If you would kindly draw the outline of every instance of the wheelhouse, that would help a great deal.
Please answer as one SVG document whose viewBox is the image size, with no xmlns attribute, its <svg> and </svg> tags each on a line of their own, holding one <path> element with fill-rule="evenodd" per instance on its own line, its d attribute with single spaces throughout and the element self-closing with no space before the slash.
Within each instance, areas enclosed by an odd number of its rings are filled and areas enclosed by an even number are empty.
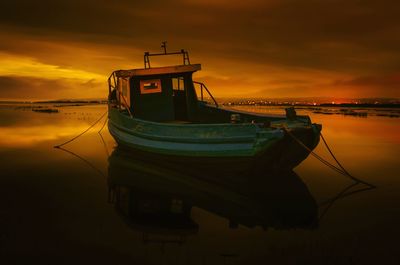
<svg viewBox="0 0 400 265">
<path fill-rule="evenodd" d="M 192 76 L 194 72 L 201 70 L 201 64 L 190 64 L 187 52 L 183 50 L 178 53 L 153 54 L 145 53 L 145 68 L 141 69 L 123 70 L 114 71 L 108 80 L 109 84 L 109 100 L 111 108 L 117 108 L 121 111 L 126 112 L 132 117 L 140 119 L 158 122 L 194 122 L 199 120 L 198 107 L 200 102 L 204 101 L 204 96 L 203 89 L 205 89 L 211 99 L 218 105 L 216 101 L 208 91 L 204 84 L 193 81 Z M 184 64 L 175 66 L 159 67 L 151 68 L 148 56 L 159 55 L 180 54 L 181 52 L 184 56 Z"/>
<path fill-rule="evenodd" d="M 272 122 L 284 123 L 289 120 L 299 120 L 308 124 L 311 122 L 308 116 L 297 116 L 293 108 L 285 115 L 264 115 L 220 107 L 206 86 L 202 83 L 193 80 L 193 74 L 201 69 L 201 64 L 190 64 L 188 52 L 184 50 L 168 53 L 164 44 L 164 53 L 153 53 L 145 52 L 144 57 L 144 68 L 140 69 L 122 70 L 114 71 L 108 79 L 109 87 L 109 108 L 118 109 L 120 113 L 126 114 L 132 118 L 154 122 L 169 123 L 199 123 L 208 124 L 219 123 L 223 124 L 230 123 L 259 123 L 268 128 Z M 184 62 L 180 65 L 161 67 L 150 67 L 150 56 L 161 56 L 163 55 L 182 55 Z"/>
</svg>

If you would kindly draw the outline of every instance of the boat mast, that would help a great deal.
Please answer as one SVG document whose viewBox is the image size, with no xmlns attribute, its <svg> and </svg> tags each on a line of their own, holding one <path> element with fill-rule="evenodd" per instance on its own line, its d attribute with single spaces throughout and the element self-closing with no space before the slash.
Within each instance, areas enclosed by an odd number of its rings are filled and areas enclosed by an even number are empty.
<svg viewBox="0 0 400 265">
<path fill-rule="evenodd" d="M 173 55 L 182 54 L 183 58 L 183 65 L 190 65 L 190 61 L 188 52 L 183 49 L 182 49 L 178 52 L 167 52 L 167 41 L 163 41 L 161 45 L 161 49 L 162 47 L 164 51 L 163 53 L 153 53 L 145 52 L 144 55 L 144 68 L 147 69 L 151 68 L 150 61 L 150 56 L 154 56 Z"/>
</svg>

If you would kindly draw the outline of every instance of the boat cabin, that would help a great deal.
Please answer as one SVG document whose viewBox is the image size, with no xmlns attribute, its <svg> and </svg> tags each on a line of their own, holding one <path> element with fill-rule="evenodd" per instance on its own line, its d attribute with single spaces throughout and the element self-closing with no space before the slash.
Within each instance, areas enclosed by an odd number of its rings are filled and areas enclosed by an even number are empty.
<svg viewBox="0 0 400 265">
<path fill-rule="evenodd" d="M 113 72 L 109 79 L 109 99 L 111 106 L 127 112 L 131 116 L 140 119 L 159 122 L 193 122 L 198 120 L 198 106 L 199 102 L 195 85 L 198 86 L 199 93 L 201 97 L 200 101 L 203 100 L 203 84 L 192 80 L 192 74 L 201 69 L 201 64 L 190 64 L 187 52 L 183 50 L 177 53 L 153 54 L 145 53 L 145 68 L 141 69 L 123 70 L 118 70 Z M 171 54 L 184 54 L 184 62 L 182 65 L 150 68 L 149 56 L 158 55 L 168 55 Z M 216 105 L 216 101 L 213 99 Z"/>
<path fill-rule="evenodd" d="M 133 113 L 136 118 L 153 121 L 168 121 L 179 120 L 186 121 L 195 119 L 196 113 L 197 98 L 192 79 L 192 73 L 201 69 L 200 64 L 194 65 L 186 65 L 154 68 L 146 69 L 122 70 L 115 72 L 117 85 L 115 98 L 119 108 L 126 109 Z"/>
<path fill-rule="evenodd" d="M 132 118 L 156 122 L 169 123 L 261 123 L 268 127 L 271 122 L 276 121 L 302 119 L 309 123 L 309 117 L 298 117 L 293 109 L 286 117 L 281 115 L 274 116 L 270 115 L 268 116 L 225 108 L 221 108 L 208 89 L 203 83 L 194 81 L 192 77 L 195 72 L 201 70 L 201 64 L 190 64 L 188 52 L 184 50 L 168 53 L 163 45 L 164 49 L 164 53 L 153 53 L 145 52 L 144 57 L 144 68 L 140 69 L 122 70 L 114 71 L 108 79 L 109 87 L 109 107 L 116 109 Z M 180 65 L 161 67 L 151 67 L 149 56 L 176 55 L 183 55 L 183 63 Z"/>
</svg>

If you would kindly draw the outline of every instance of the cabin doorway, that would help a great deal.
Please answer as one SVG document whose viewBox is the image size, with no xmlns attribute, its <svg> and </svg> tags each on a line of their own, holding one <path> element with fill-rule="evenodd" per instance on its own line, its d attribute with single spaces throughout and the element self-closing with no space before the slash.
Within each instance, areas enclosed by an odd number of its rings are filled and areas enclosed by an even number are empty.
<svg viewBox="0 0 400 265">
<path fill-rule="evenodd" d="M 172 78 L 173 96 L 173 100 L 175 116 L 175 120 L 187 121 L 188 119 L 187 102 L 186 98 L 186 94 L 185 81 L 183 77 L 175 77 L 177 78 Z"/>
</svg>

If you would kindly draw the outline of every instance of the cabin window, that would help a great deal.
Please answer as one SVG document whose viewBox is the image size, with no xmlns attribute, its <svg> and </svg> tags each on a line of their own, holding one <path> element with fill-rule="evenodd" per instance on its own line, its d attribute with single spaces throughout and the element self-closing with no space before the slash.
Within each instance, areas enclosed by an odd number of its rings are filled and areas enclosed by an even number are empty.
<svg viewBox="0 0 400 265">
<path fill-rule="evenodd" d="M 125 107 L 130 107 L 130 95 L 129 82 L 129 78 L 119 78 L 118 83 L 119 87 L 120 99 Z"/>
<path fill-rule="evenodd" d="M 174 90 L 182 91 L 185 90 L 184 84 L 184 80 L 183 77 L 180 77 L 176 78 L 172 78 L 173 87 L 173 91 Z"/>
<path fill-rule="evenodd" d="M 128 86 L 128 83 L 126 79 L 122 79 L 121 82 L 122 80 L 121 85 L 122 89 L 122 93 L 123 95 L 127 95 L 128 91 L 127 93 L 128 89 L 127 90 Z"/>
<path fill-rule="evenodd" d="M 140 88 L 141 94 L 147 94 L 156 93 L 160 93 L 162 90 L 161 84 L 161 80 L 160 79 L 157 79 L 153 80 L 141 80 L 140 83 Z"/>
<path fill-rule="evenodd" d="M 183 211 L 183 201 L 178 199 L 172 199 L 171 202 L 171 206 L 170 211 L 173 213 L 182 213 Z"/>
</svg>

